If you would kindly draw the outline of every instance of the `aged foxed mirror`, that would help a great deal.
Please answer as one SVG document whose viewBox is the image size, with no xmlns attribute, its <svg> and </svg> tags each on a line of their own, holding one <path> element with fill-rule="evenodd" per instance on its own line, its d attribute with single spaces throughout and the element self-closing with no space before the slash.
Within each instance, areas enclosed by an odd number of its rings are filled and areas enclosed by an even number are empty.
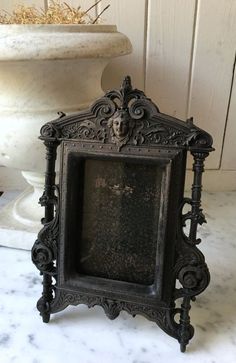
<svg viewBox="0 0 236 363">
<path fill-rule="evenodd" d="M 197 226 L 206 221 L 201 208 L 201 182 L 204 160 L 213 149 L 211 136 L 194 125 L 191 118 L 185 122 L 161 113 L 156 105 L 141 91 L 132 88 L 130 78 L 126 77 L 120 90 L 109 91 L 87 110 L 67 116 L 61 112 L 59 119 L 43 125 L 40 138 L 46 146 L 47 166 L 45 180 L 45 191 L 39 203 L 46 208 L 43 226 L 32 249 L 32 260 L 43 275 L 43 293 L 37 305 L 44 322 L 48 322 L 52 314 L 64 309 L 69 305 L 86 304 L 90 307 L 100 304 L 110 319 L 116 318 L 122 309 L 133 315 L 140 314 L 155 322 L 168 334 L 178 340 L 183 352 L 194 333 L 189 316 L 190 302 L 207 287 L 209 280 L 209 272 L 203 255 L 196 246 L 200 241 L 197 237 Z M 184 198 L 184 187 L 186 167 L 186 157 L 189 150 L 193 157 L 193 181 L 191 198 Z M 59 185 L 55 186 L 55 165 L 57 148 L 60 160 Z M 188 220 L 190 227 L 188 233 L 183 229 Z M 188 212 L 184 213 L 182 208 L 186 205 L 190 206 Z M 176 307 L 177 299 L 181 299 L 181 307 Z"/>
</svg>

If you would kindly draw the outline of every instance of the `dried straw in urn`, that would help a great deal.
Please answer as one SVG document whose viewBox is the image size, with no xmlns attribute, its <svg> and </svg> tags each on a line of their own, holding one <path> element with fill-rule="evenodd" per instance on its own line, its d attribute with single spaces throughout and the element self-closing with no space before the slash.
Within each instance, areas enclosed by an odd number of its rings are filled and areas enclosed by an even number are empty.
<svg viewBox="0 0 236 363">
<path fill-rule="evenodd" d="M 84 12 L 79 5 L 77 8 L 68 5 L 65 1 L 62 4 L 60 0 L 52 0 L 50 4 L 46 10 L 36 8 L 35 6 L 31 6 L 19 5 L 15 8 L 11 14 L 3 10 L 0 13 L 0 24 L 96 24 L 100 19 L 100 17 L 104 12 L 110 5 L 106 6 L 95 19 L 89 13 L 101 0 L 98 1 L 93 5 L 86 10 Z"/>
</svg>

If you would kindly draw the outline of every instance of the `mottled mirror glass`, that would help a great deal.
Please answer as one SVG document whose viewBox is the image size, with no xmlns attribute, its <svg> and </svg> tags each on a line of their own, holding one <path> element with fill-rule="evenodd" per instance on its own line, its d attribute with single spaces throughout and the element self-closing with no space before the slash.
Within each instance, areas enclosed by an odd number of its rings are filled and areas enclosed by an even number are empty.
<svg viewBox="0 0 236 363">
<path fill-rule="evenodd" d="M 78 273 L 93 276 L 148 285 L 153 284 L 155 277 L 156 255 L 158 231 L 158 226 L 163 168 L 152 162 L 138 162 L 131 160 L 124 161 L 114 160 L 106 160 L 84 159 L 80 164 L 80 180 L 78 188 L 82 188 L 83 192 L 78 194 L 80 199 L 76 202 L 80 205 L 77 216 L 78 228 L 77 243 L 76 269 Z"/>
</svg>

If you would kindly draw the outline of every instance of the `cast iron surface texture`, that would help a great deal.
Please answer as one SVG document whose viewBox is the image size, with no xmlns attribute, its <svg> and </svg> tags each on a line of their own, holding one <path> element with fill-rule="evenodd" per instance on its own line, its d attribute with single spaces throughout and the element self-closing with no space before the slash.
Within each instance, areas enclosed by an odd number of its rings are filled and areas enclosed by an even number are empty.
<svg viewBox="0 0 236 363">
<path fill-rule="evenodd" d="M 201 207 L 201 190 L 205 159 L 213 149 L 211 135 L 195 126 L 191 118 L 185 122 L 161 113 L 158 108 L 142 91 L 132 88 L 130 78 L 126 76 L 120 90 L 109 91 L 87 110 L 68 116 L 61 112 L 58 119 L 43 125 L 40 138 L 45 143 L 47 165 L 45 177 L 45 190 L 39 202 L 45 207 L 45 216 L 42 221 L 43 226 L 32 249 L 32 260 L 43 276 L 43 294 L 36 305 L 45 323 L 49 322 L 50 314 L 58 312 L 70 305 L 85 304 L 89 307 L 101 305 L 109 319 L 115 319 L 123 309 L 134 316 L 140 314 L 157 323 L 165 332 L 179 341 L 182 353 L 195 333 L 189 318 L 190 302 L 208 286 L 210 277 L 204 256 L 196 246 L 201 242 L 197 237 L 197 225 L 206 222 Z M 187 151 L 193 155 L 193 181 L 191 198 L 184 198 L 184 187 Z M 55 163 L 59 144 L 61 160 L 59 186 L 55 186 Z M 188 233 L 184 230 L 187 220 L 190 224 Z M 182 209 L 187 204 L 190 210 L 185 214 Z M 181 299 L 181 307 L 176 307 L 176 299 Z M 176 287 L 177 279 L 181 287 Z"/>
</svg>

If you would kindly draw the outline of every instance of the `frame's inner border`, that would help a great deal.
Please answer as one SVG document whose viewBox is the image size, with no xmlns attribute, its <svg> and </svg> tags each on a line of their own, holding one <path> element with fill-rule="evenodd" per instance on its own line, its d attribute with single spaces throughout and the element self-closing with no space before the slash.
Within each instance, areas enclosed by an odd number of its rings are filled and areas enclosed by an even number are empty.
<svg viewBox="0 0 236 363">
<path fill-rule="evenodd" d="M 99 292 L 110 291 L 113 293 L 121 293 L 139 295 L 152 298 L 161 299 L 162 287 L 163 283 L 162 281 L 164 261 L 164 249 L 166 230 L 168 201 L 170 190 L 170 175 L 174 166 L 170 162 L 170 158 L 174 160 L 179 151 L 173 151 L 172 155 L 158 155 L 161 151 L 153 150 L 150 156 L 124 155 L 122 154 L 85 152 L 79 143 L 73 144 L 67 141 L 63 154 L 61 180 L 62 199 L 64 213 L 61 219 L 61 236 L 62 242 L 60 252 L 60 276 L 58 285 L 66 288 L 87 291 L 93 290 Z M 148 284 L 142 283 L 132 282 L 128 280 L 124 281 L 117 279 L 98 276 L 82 273 L 76 269 L 76 260 L 78 256 L 78 215 L 74 211 L 75 206 L 72 201 L 78 200 L 78 196 L 75 191 L 79 191 L 81 201 L 83 198 L 83 185 L 78 189 L 78 180 L 84 180 L 83 171 L 77 166 L 86 160 L 124 161 L 141 165 L 153 165 L 161 170 L 160 204 L 158 213 L 157 230 L 157 236 L 155 252 L 156 257 L 154 269 L 154 281 Z M 80 173 L 76 176 L 76 170 L 80 169 Z"/>
</svg>

